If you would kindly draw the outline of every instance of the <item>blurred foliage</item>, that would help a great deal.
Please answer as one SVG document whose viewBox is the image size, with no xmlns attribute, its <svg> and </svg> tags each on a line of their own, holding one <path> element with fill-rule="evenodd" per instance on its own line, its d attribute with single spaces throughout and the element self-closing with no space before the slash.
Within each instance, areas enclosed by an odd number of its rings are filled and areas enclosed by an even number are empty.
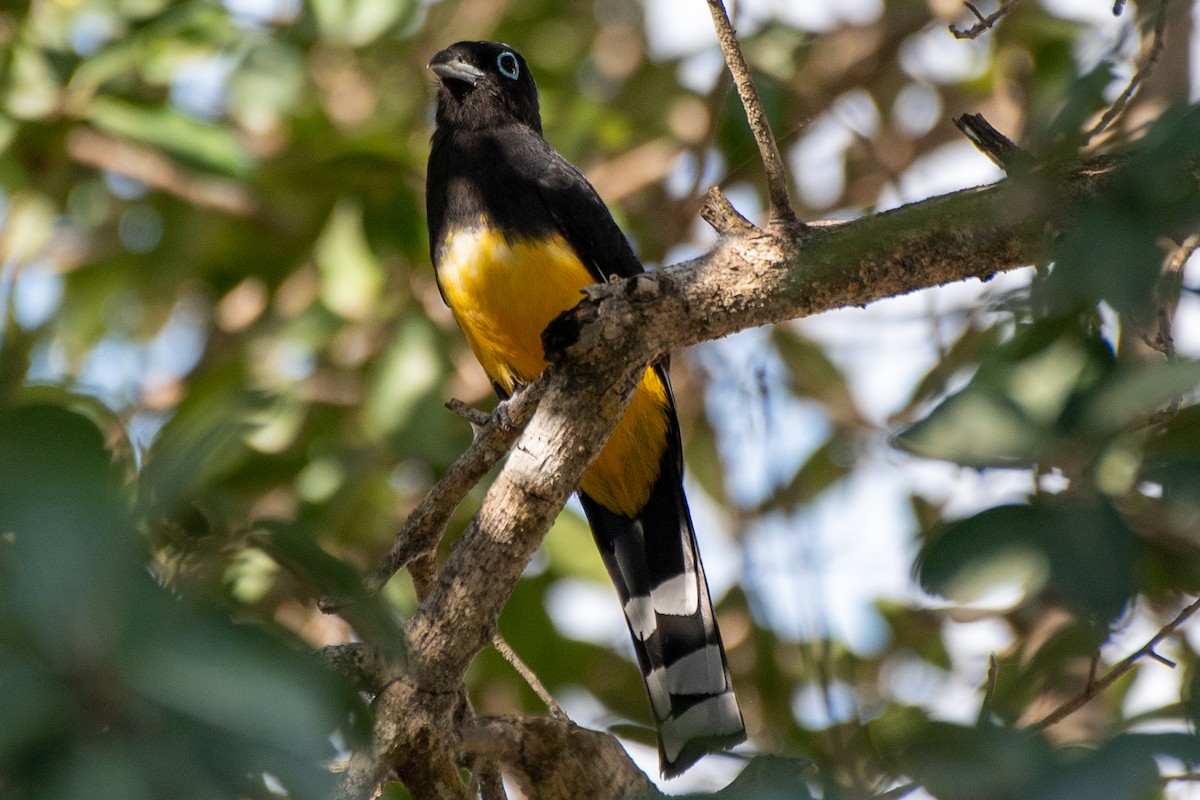
<svg viewBox="0 0 1200 800">
<path fill-rule="evenodd" d="M 128 493 L 123 485 L 128 465 L 113 461 L 93 405 L 62 395 L 57 401 L 22 404 L 0 413 L 0 608 L 0 680 L 5 698 L 0 727 L 0 784 L 9 798 L 270 797 L 281 786 L 293 797 L 323 798 L 332 790 L 332 776 L 320 763 L 337 755 L 329 737 L 339 729 L 347 742 L 361 741 L 367 714 L 353 691 L 312 656 L 295 647 L 295 637 L 275 626 L 236 624 L 229 608 L 179 598 L 155 583 L 142 567 L 148 557 L 133 527 Z"/>
<path fill-rule="evenodd" d="M 339 0 L 55 0 L 0 6 L 0 699 L 0 794 L 7 798 L 325 796 L 331 779 L 322 764 L 356 742 L 366 720 L 360 699 L 307 652 L 355 636 L 398 648 L 398 622 L 416 606 L 409 579 L 398 576 L 377 603 L 363 597 L 358 580 L 385 552 L 398 522 L 470 441 L 470 429 L 441 406 L 451 395 L 487 406 L 492 393 L 441 303 L 428 263 L 421 198 L 431 112 L 427 57 L 455 39 L 496 37 L 520 47 L 537 75 L 548 138 L 591 176 L 648 264 L 688 257 L 706 245 L 695 214 L 706 186 L 719 181 L 751 216 L 762 203 L 755 146 L 712 44 L 674 49 L 647 33 L 648 10 L 633 2 Z M 911 386 L 895 386 L 897 414 L 885 423 L 865 408 L 847 360 L 800 325 L 779 326 L 723 372 L 716 349 L 673 361 L 694 501 L 706 535 L 760 548 L 773 530 L 806 544 L 806 512 L 890 459 L 894 477 L 918 459 L 955 463 L 972 476 L 1019 469 L 1026 490 L 963 512 L 913 484 L 911 503 L 918 592 L 877 603 L 881 645 L 856 651 L 821 620 L 799 634 L 769 610 L 787 600 L 749 567 L 717 603 L 754 750 L 788 757 L 754 759 L 722 797 L 861 797 L 918 782 L 935 798 L 1142 798 L 1163 796 L 1163 774 L 1195 770 L 1200 681 L 1193 637 L 1171 645 L 1183 686 L 1176 700 L 1132 715 L 1124 704 L 1141 666 L 1064 723 L 1037 734 L 1028 727 L 1133 648 L 1111 641 L 1136 616 L 1151 633 L 1200 589 L 1200 367 L 1173 351 L 1164 323 L 1195 287 L 1164 266 L 1197 224 L 1200 117 L 1150 81 L 1104 137 L 1086 134 L 1149 46 L 1155 9 L 1125 9 L 1121 37 L 1025 2 L 977 41 L 954 42 L 945 25 L 972 21 L 955 6 L 889 0 L 879 4 L 748 4 L 738 28 L 793 175 L 801 217 L 850 216 L 898 202 L 903 176 L 961 141 L 949 118 L 978 110 L 1048 165 L 1028 179 L 1032 191 L 1078 161 L 1112 171 L 1107 192 L 1086 202 L 1028 288 L 936 319 L 941 355 Z M 563 588 L 608 586 L 585 524 L 566 512 L 507 607 L 500 628 L 552 692 L 587 691 L 604 722 L 636 742 L 652 743 L 648 709 L 623 631 L 586 637 L 557 618 Z M 468 685 L 481 712 L 539 711 L 535 694 L 491 651 L 473 664 Z M 793 417 L 813 421 L 812 447 L 774 437 L 783 454 L 749 492 L 745 479 L 768 455 L 730 456 L 754 419 L 773 432 Z M 1003 630 L 994 681 L 954 643 L 974 623 Z M 331 592 L 360 599 L 348 620 L 319 613 L 315 599 Z M 469 519 L 482 486 L 451 522 L 451 540 Z M 1017 600 L 989 606 L 987 597 L 1016 586 Z M 736 396 L 735 414 L 719 410 L 721 391 Z"/>
</svg>

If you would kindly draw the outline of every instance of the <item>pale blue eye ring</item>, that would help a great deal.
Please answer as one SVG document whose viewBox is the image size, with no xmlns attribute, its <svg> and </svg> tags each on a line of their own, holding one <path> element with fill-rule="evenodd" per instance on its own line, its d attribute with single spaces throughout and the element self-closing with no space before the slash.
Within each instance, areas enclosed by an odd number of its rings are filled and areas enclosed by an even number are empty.
<svg viewBox="0 0 1200 800">
<path fill-rule="evenodd" d="M 497 67 L 501 74 L 510 79 L 515 80 L 519 77 L 519 64 L 514 53 L 506 50 L 499 54 L 497 58 Z"/>
</svg>

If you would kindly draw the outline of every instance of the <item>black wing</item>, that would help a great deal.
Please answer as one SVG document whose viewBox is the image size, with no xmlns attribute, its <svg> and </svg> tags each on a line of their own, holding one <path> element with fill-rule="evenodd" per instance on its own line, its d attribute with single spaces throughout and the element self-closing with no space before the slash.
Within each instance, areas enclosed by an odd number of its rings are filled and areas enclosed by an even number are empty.
<svg viewBox="0 0 1200 800">
<path fill-rule="evenodd" d="M 515 131 L 498 136 L 508 164 L 513 165 L 520 179 L 533 185 L 556 227 L 580 257 L 597 282 L 632 276 L 644 272 L 627 239 L 612 217 L 606 205 L 582 173 L 541 138 L 530 131 Z"/>
</svg>

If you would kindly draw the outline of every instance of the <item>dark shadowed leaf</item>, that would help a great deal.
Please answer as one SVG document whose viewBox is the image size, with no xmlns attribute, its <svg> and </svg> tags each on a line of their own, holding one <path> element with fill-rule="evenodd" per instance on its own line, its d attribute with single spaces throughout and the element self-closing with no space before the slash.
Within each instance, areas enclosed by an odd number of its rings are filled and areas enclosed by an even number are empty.
<svg viewBox="0 0 1200 800">
<path fill-rule="evenodd" d="M 1017 582 L 1028 594 L 1044 590 L 1079 611 L 1105 621 L 1118 614 L 1135 590 L 1137 548 L 1135 538 L 1107 502 L 1098 498 L 1091 502 L 1067 499 L 1029 505 L 998 506 L 949 525 L 922 550 L 917 569 L 922 584 L 933 591 L 960 600 L 970 600 L 980 592 L 1007 582 Z"/>
<path fill-rule="evenodd" d="M 971 728 L 936 722 L 922 727 L 894 756 L 904 773 L 910 775 L 938 800 L 1000 800 L 1024 796 L 1051 767 L 1052 757 L 1050 746 L 1040 737 L 1015 730 L 986 726 Z"/>
</svg>

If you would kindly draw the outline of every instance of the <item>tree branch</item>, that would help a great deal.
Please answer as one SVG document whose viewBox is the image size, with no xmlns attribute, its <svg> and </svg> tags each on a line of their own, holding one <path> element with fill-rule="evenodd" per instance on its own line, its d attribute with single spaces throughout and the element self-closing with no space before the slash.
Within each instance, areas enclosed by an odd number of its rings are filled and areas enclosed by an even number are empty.
<svg viewBox="0 0 1200 800">
<path fill-rule="evenodd" d="M 1102 186 L 1103 171 L 1082 171 L 1048 182 L 1036 175 L 938 197 L 848 223 L 784 234 L 754 230 L 743 236 L 725 236 L 715 250 L 695 261 L 586 290 L 587 298 L 548 327 L 543 339 L 552 365 L 516 400 L 533 404 L 531 390 L 545 392 L 478 512 L 405 629 L 413 690 L 407 700 L 417 704 L 456 693 L 470 660 L 492 641 L 502 608 L 553 521 L 622 414 L 641 370 L 665 352 L 747 328 L 883 298 L 970 277 L 983 278 L 1037 261 L 1048 252 L 1055 235 L 1067 225 L 1080 198 Z M 395 713 L 425 720 L 430 730 L 455 724 L 444 707 L 438 714 L 395 706 Z M 376 756 L 387 758 L 401 749 L 398 743 L 377 745 Z M 433 735 L 416 729 L 425 742 Z"/>
<path fill-rule="evenodd" d="M 470 491 L 507 452 L 530 419 L 544 389 L 544 381 L 537 381 L 512 398 L 499 404 L 485 423 L 475 429 L 472 444 L 451 466 L 411 513 L 396 537 L 392 547 L 365 586 L 369 592 L 378 591 L 397 572 L 418 556 L 435 549 L 454 510 Z M 337 600 L 331 600 L 321 606 L 327 610 L 336 607 Z"/>
<path fill-rule="evenodd" d="M 545 394 L 474 519 L 445 564 L 430 593 L 405 628 L 412 648 L 409 657 L 419 686 L 441 692 L 458 682 L 473 656 L 493 639 L 500 611 L 528 563 L 584 471 L 602 447 L 624 410 L 635 383 L 635 376 L 646 364 L 628 362 L 607 364 L 603 373 L 584 363 L 549 367 L 535 384 L 544 383 Z"/>
<path fill-rule="evenodd" d="M 879 299 L 973 277 L 985 280 L 999 272 L 1038 262 L 1050 252 L 1054 234 L 1066 225 L 1081 195 L 1094 189 L 1105 173 L 1082 171 L 1051 182 L 1040 176 L 1026 176 L 930 199 L 848 223 L 807 229 L 802 235 L 789 237 L 764 233 L 735 239 L 727 237 L 707 256 L 662 271 L 588 288 L 588 298 L 553 322 L 543 337 L 551 361 L 627 358 L 645 364 L 674 349 L 726 336 L 742 329 L 789 320 L 840 307 L 861 306 Z"/>
<path fill-rule="evenodd" d="M 1009 175 L 1032 169 L 1037 163 L 1037 159 L 995 128 L 980 114 L 964 114 L 954 118 L 953 123 L 975 147 Z"/>
<path fill-rule="evenodd" d="M 1089 141 L 1113 125 L 1126 110 L 1129 102 L 1140 87 L 1153 73 L 1163 53 L 1165 33 L 1169 0 L 1161 0 L 1155 22 L 1151 47 L 1147 54 L 1143 57 L 1137 69 L 1121 94 L 1107 109 L 1094 126 L 1085 133 L 1085 140 Z"/>
<path fill-rule="evenodd" d="M 402 672 L 398 666 L 390 662 L 373 646 L 364 642 L 349 642 L 349 643 L 327 646 L 318 651 L 318 655 L 334 670 L 351 680 L 357 690 L 372 695 L 378 694 L 391 681 L 401 676 Z"/>
<path fill-rule="evenodd" d="M 546 706 L 553 717 L 569 721 L 569 717 L 542 683 L 537 675 L 519 656 L 501 635 L 497 634 L 493 638 L 492 645 L 523 679 L 530 688 Z"/>
<path fill-rule="evenodd" d="M 456 759 L 458 745 L 454 717 L 461 707 L 460 693 L 426 693 L 416 688 L 409 679 L 389 683 L 374 701 L 374 724 L 370 749 L 353 753 L 334 795 L 334 800 L 373 800 L 377 795 L 379 787 L 393 770 L 399 775 L 414 800 L 469 800 L 466 787 L 460 776 Z"/>
<path fill-rule="evenodd" d="M 1133 668 L 1140 660 L 1147 657 L 1163 661 L 1154 648 L 1165 639 L 1173 634 L 1194 614 L 1200 609 L 1200 597 L 1187 606 L 1170 622 L 1162 628 L 1141 648 L 1116 664 L 1100 678 L 1089 680 L 1082 692 L 1062 704 L 1036 723 L 1029 726 L 1031 731 L 1041 731 L 1061 721 L 1076 711 L 1105 690 Z"/>
<path fill-rule="evenodd" d="M 999 19 L 1011 11 L 1019 4 L 1019 0 L 1008 0 L 1008 2 L 1002 2 L 997 10 L 990 15 L 984 16 L 974 4 L 966 1 L 964 5 L 970 10 L 977 20 L 976 24 L 968 29 L 962 29 L 953 24 L 948 25 L 949 30 L 956 39 L 975 39 L 994 26 Z"/>
<path fill-rule="evenodd" d="M 724 58 L 736 85 L 745 113 L 758 147 L 766 178 L 770 207 L 769 218 L 771 223 L 794 229 L 800 229 L 804 227 L 795 214 L 790 198 L 787 182 L 787 172 L 781 157 L 762 103 L 722 0 L 707 0 L 718 39 Z"/>
<path fill-rule="evenodd" d="M 613 737 L 581 728 L 568 721 L 543 717 L 500 716 L 481 719 L 462 730 L 462 748 L 465 753 L 491 758 L 501 763 L 506 773 L 529 800 L 556 800 L 560 798 L 602 797 L 614 800 L 646 800 L 662 796 Z"/>
</svg>

